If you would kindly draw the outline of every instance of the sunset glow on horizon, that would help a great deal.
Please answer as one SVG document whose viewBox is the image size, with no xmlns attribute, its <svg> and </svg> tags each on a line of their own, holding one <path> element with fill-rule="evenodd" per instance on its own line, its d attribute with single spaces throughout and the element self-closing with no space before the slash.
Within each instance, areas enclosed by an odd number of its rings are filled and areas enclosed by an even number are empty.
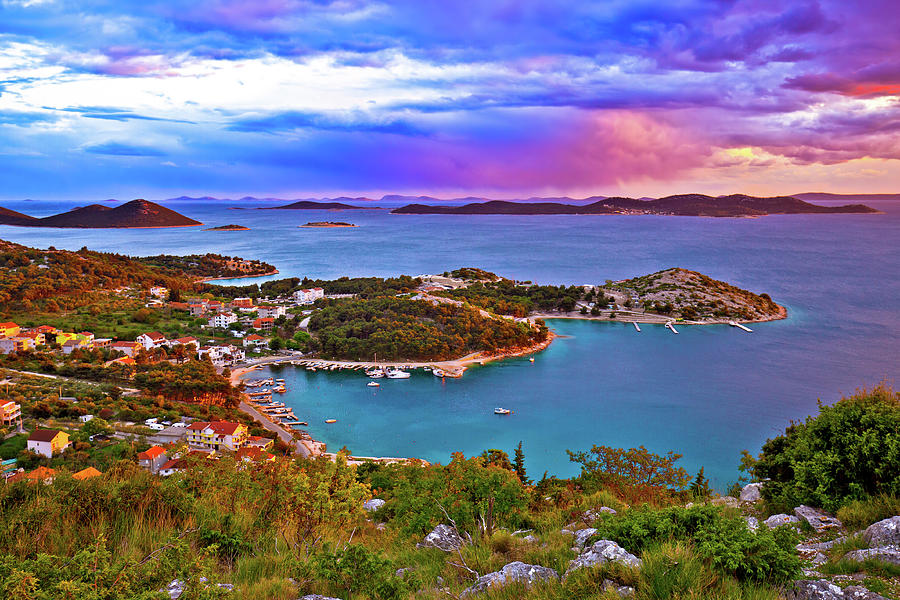
<svg viewBox="0 0 900 600">
<path fill-rule="evenodd" d="M 487 0 L 475 2 L 408 0 L 198 0 L 136 1 L 0 0 L 0 172 L 3 199 L 164 198 L 180 194 L 293 197 L 405 193 L 445 196 L 477 194 L 499 197 L 621 195 L 636 197 L 686 193 L 778 195 L 804 192 L 897 193 L 900 187 L 900 10 L 889 0 L 838 1 L 706 0 L 580 2 L 564 0 Z"/>
</svg>

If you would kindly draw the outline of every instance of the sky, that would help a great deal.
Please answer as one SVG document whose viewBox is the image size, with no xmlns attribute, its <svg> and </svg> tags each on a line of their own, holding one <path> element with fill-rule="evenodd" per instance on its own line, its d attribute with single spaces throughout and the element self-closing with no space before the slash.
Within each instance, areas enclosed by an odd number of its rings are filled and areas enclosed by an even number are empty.
<svg viewBox="0 0 900 600">
<path fill-rule="evenodd" d="M 623 195 L 638 197 L 690 192 L 771 195 L 808 191 L 900 193 L 900 13 L 894 0 L 598 0 L 0 0 L 0 199 L 92 199 L 193 195 L 297 197 L 402 193 L 444 196 L 478 194 L 496 197 Z"/>
</svg>

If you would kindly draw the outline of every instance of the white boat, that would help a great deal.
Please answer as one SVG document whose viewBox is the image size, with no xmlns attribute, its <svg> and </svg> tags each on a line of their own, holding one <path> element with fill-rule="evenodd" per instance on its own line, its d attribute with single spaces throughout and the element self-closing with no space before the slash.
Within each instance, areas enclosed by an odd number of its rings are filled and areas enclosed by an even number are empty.
<svg viewBox="0 0 900 600">
<path fill-rule="evenodd" d="M 530 357 L 529 360 L 532 364 L 533 363 L 535 362 L 535 358 L 534 357 Z"/>
<path fill-rule="evenodd" d="M 436 377 L 444 377 L 446 374 L 443 370 L 436 368 L 432 370 L 432 374 Z"/>
<path fill-rule="evenodd" d="M 397 369 L 392 369 L 387 372 L 386 377 L 393 379 L 406 379 L 411 377 L 410 373 Z"/>
<path fill-rule="evenodd" d="M 372 381 L 366 384 L 369 387 L 380 387 L 380 385 L 378 382 Z"/>
<path fill-rule="evenodd" d="M 375 369 L 366 371 L 366 375 L 371 378 L 376 379 L 385 377 L 384 371 L 380 369 Z"/>
<path fill-rule="evenodd" d="M 494 409 L 494 414 L 501 415 L 507 415 L 511 414 L 511 410 L 505 408 L 499 407 L 498 407 Z"/>
</svg>

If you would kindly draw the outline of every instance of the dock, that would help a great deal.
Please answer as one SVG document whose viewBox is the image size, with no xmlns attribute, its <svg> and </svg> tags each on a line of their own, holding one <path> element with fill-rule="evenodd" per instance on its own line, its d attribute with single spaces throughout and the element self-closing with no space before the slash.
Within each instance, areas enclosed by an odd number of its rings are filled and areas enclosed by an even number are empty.
<svg viewBox="0 0 900 600">
<path fill-rule="evenodd" d="M 747 332 L 752 332 L 753 330 L 735 321 L 729 321 L 728 323 L 730 326 L 738 328 L 743 330 Z"/>
<path fill-rule="evenodd" d="M 670 321 L 665 324 L 666 329 L 667 328 L 675 334 L 679 333 L 675 328 L 673 324 L 674 323 Z"/>
<path fill-rule="evenodd" d="M 636 331 L 639 332 L 641 332 L 641 330 L 637 322 L 635 321 L 636 322 L 632 322 Z"/>
</svg>

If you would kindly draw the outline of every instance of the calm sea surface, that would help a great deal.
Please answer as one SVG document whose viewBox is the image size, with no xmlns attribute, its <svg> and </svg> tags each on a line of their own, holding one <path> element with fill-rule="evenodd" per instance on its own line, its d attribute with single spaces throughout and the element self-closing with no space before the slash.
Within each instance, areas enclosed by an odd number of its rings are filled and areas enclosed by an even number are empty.
<svg viewBox="0 0 900 600">
<path fill-rule="evenodd" d="M 435 273 L 463 266 L 479 266 L 512 278 L 562 284 L 601 283 L 680 265 L 759 293 L 766 292 L 790 310 L 788 320 L 754 325 L 752 335 L 727 326 L 681 327 L 677 336 L 658 326 L 642 325 L 642 334 L 629 325 L 553 320 L 550 326 L 563 336 L 531 363 L 522 358 L 470 369 L 462 379 L 443 382 L 421 371 L 408 380 L 384 380 L 374 392 L 361 373 L 311 373 L 288 366 L 279 371 L 290 391 L 283 397 L 310 426 L 311 434 L 335 449 L 345 445 L 358 455 L 415 456 L 445 463 L 453 451 L 475 454 L 486 448 L 512 449 L 521 439 L 530 476 L 576 474 L 564 451 L 599 444 L 628 447 L 642 444 L 659 453 L 672 449 L 684 455 L 681 464 L 693 472 L 702 465 L 720 489 L 736 479 L 741 448 L 756 452 L 766 439 L 781 432 L 790 421 L 815 413 L 817 398 L 829 403 L 860 386 L 896 380 L 900 367 L 900 202 L 875 204 L 884 215 L 775 216 L 758 219 L 714 219 L 683 217 L 551 216 L 537 217 L 398 215 L 372 210 L 354 212 L 227 210 L 241 204 L 182 202 L 168 205 L 211 226 L 235 223 L 252 227 L 244 232 L 208 232 L 195 228 L 144 230 L 65 230 L 0 227 L 0 238 L 38 247 L 88 248 L 136 255 L 216 252 L 260 259 L 276 265 L 284 276 L 332 277 Z M 41 217 L 74 207 L 71 203 L 5 202 L 8 208 Z M 360 225 L 352 229 L 300 229 L 297 225 L 316 220 L 343 220 Z M 492 415 L 495 405 L 515 410 L 509 418 Z M 325 418 L 338 418 L 337 424 L 324 425 Z"/>
</svg>

